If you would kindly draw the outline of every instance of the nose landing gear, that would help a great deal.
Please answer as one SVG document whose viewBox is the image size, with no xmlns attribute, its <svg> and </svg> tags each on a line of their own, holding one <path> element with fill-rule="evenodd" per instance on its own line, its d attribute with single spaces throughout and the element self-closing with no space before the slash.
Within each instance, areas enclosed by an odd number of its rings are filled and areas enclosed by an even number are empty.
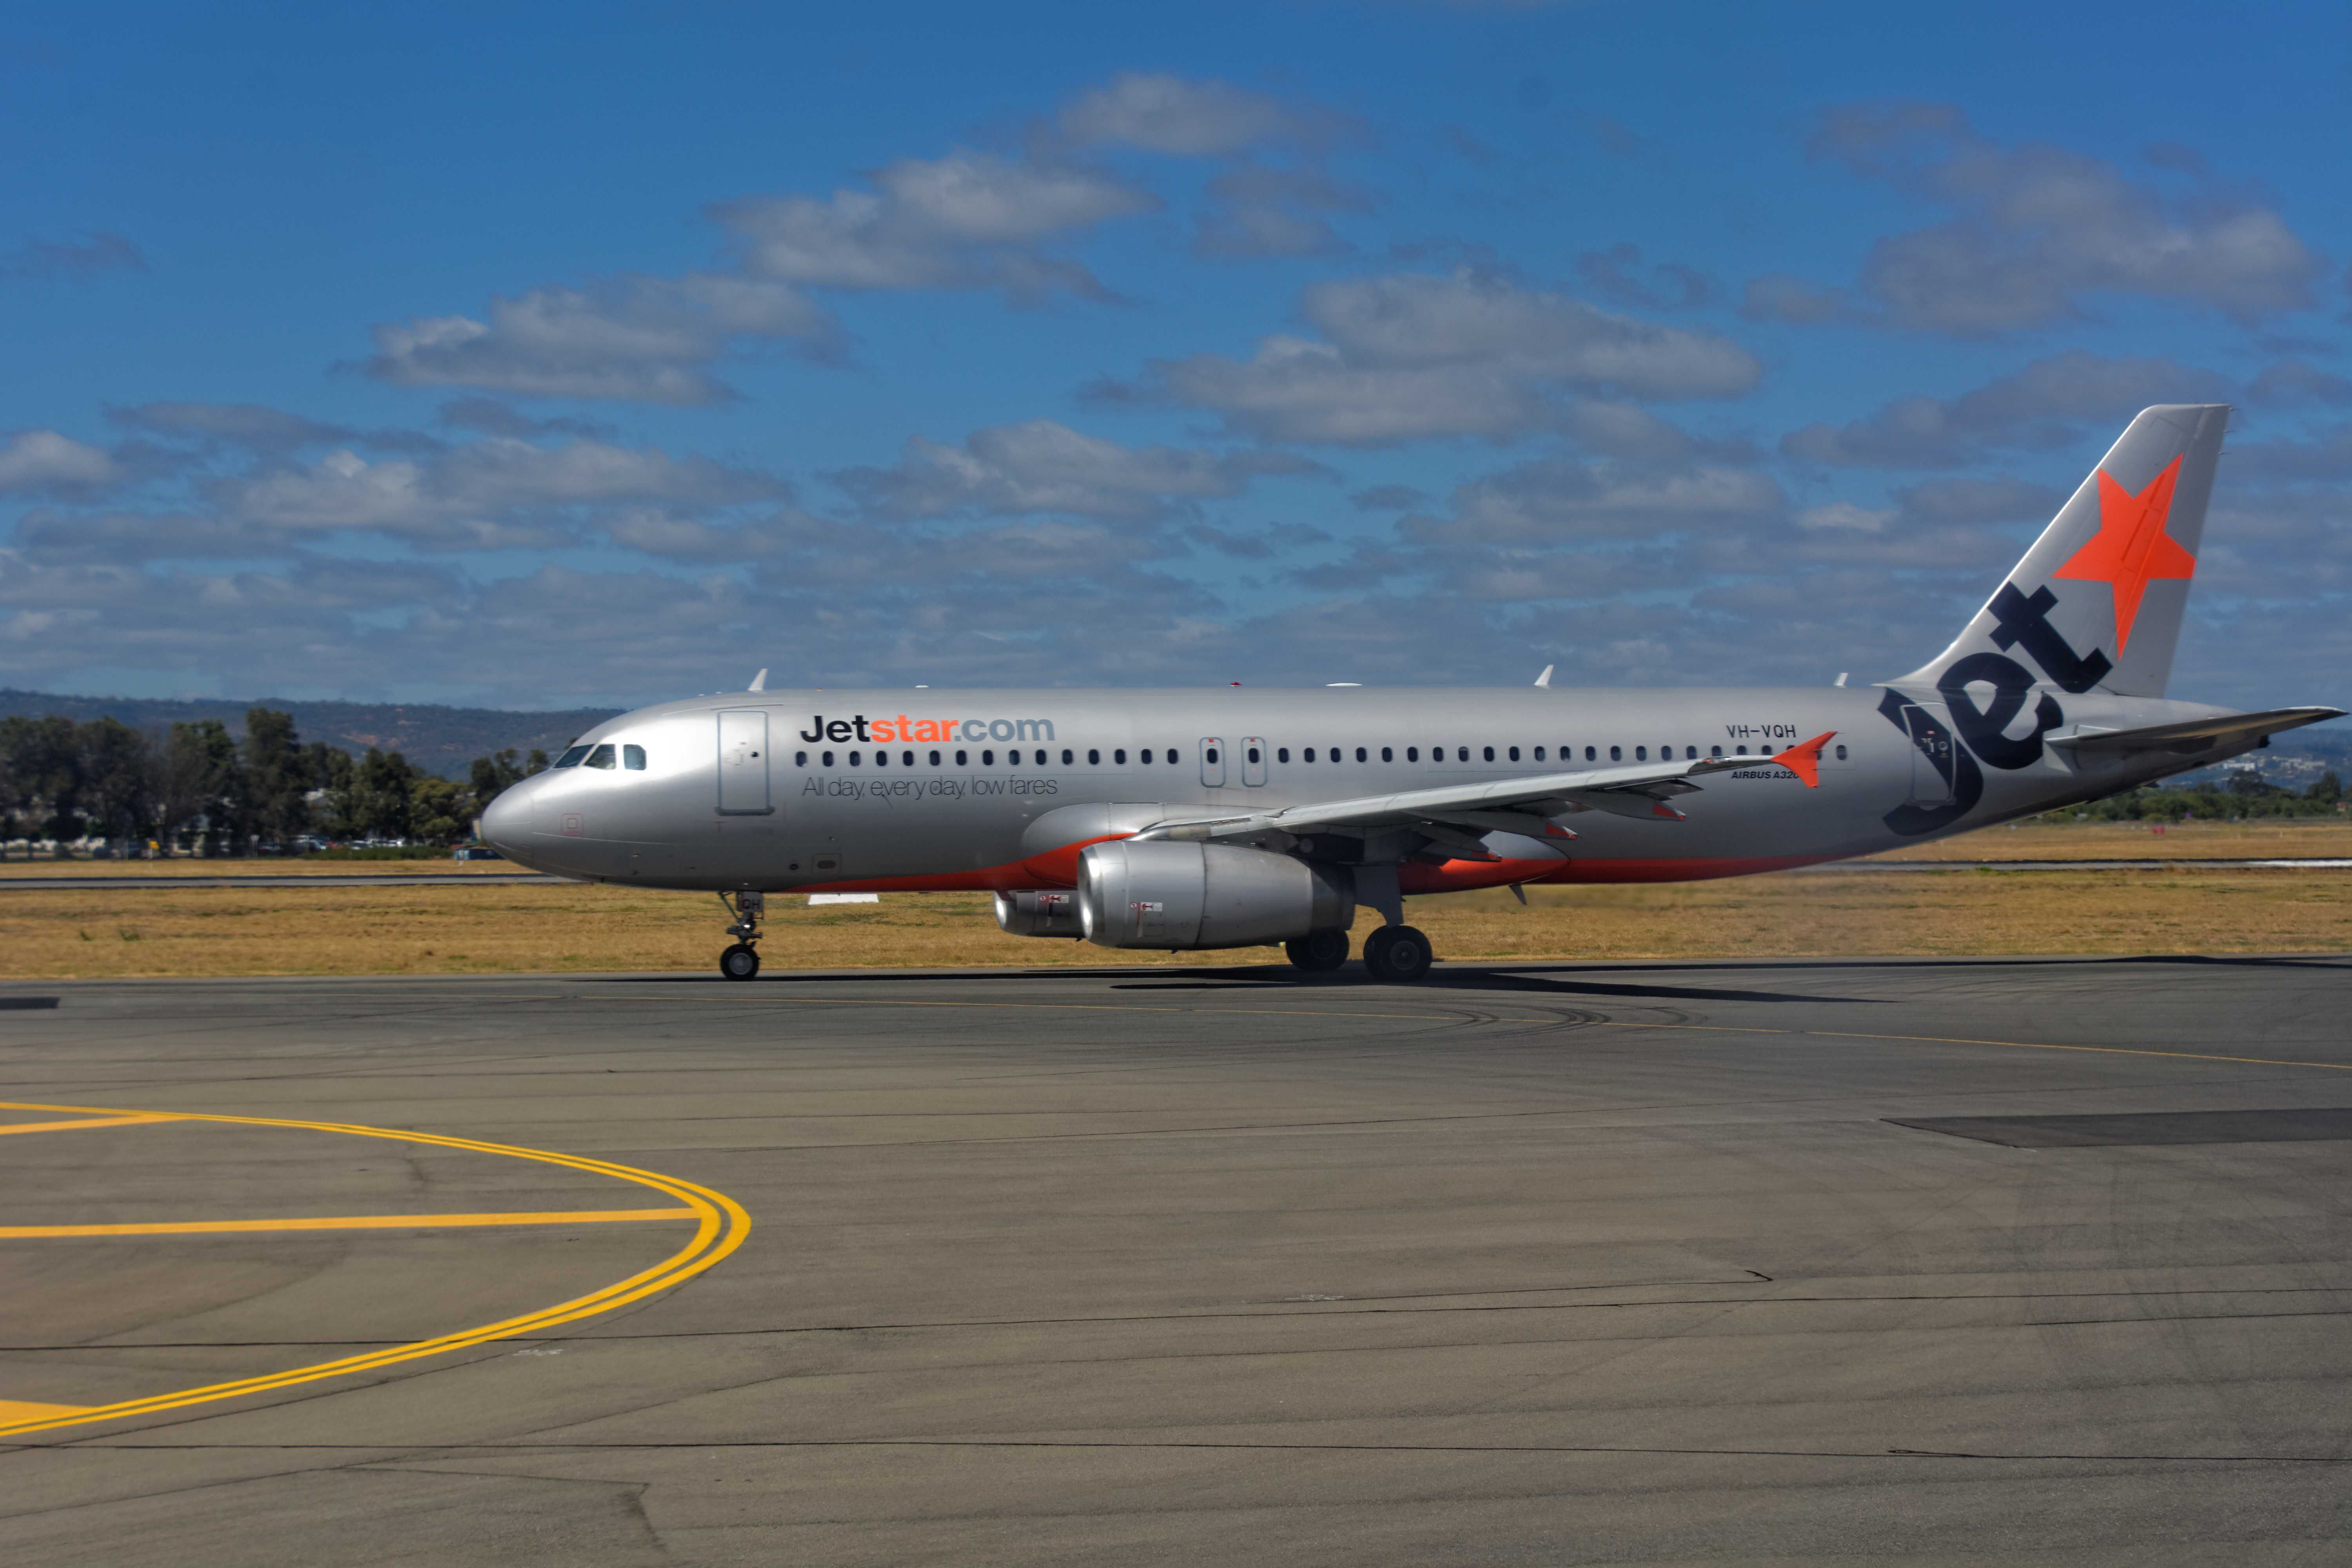
<svg viewBox="0 0 2352 1568">
<path fill-rule="evenodd" d="M 759 924 L 764 913 L 764 893 L 747 889 L 735 894 L 731 901 L 724 891 L 719 895 L 735 921 L 727 927 L 728 933 L 740 939 L 721 952 L 719 966 L 723 978 L 732 981 L 748 981 L 756 977 L 761 967 L 756 944 L 760 938 Z"/>
</svg>

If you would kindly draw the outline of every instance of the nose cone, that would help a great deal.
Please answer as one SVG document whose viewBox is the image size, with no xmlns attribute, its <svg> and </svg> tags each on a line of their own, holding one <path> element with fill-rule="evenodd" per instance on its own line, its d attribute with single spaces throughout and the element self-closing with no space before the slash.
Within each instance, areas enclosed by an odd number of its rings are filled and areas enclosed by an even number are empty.
<svg viewBox="0 0 2352 1568">
<path fill-rule="evenodd" d="M 517 859 L 527 843 L 530 811 L 528 797 L 533 791 L 537 779 L 527 779 L 500 793 L 485 809 L 478 822 L 478 833 L 485 843 L 509 859 Z"/>
</svg>

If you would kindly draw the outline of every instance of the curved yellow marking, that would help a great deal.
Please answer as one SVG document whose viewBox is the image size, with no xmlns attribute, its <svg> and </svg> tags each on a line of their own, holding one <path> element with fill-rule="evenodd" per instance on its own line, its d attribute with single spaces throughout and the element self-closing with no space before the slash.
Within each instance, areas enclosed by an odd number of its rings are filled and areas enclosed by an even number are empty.
<svg viewBox="0 0 2352 1568">
<path fill-rule="evenodd" d="M 612 1285 L 542 1310 L 444 1335 L 311 1365 L 116 1404 L 81 1408 L 69 1415 L 12 1422 L 0 1411 L 0 1437 L 139 1415 L 356 1373 L 541 1331 L 609 1311 L 652 1296 L 710 1268 L 741 1246 L 750 1230 L 750 1216 L 737 1202 L 717 1191 L 675 1177 L 580 1156 L 431 1133 L 299 1120 L 196 1113 L 171 1113 L 174 1120 L 331 1132 L 424 1144 L 535 1161 L 646 1185 L 678 1201 L 698 1222 L 693 1237 L 671 1257 Z M 112 1108 L 0 1102 L 0 1110 L 26 1110 L 107 1116 L 144 1114 Z"/>
</svg>

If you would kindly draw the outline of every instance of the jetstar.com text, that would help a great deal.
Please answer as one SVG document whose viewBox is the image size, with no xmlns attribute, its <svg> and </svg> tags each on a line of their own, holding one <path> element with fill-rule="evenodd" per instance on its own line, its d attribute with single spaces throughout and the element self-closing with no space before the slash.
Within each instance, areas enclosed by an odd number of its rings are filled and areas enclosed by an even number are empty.
<svg viewBox="0 0 2352 1568">
<path fill-rule="evenodd" d="M 863 714 L 828 721 L 821 714 L 814 716 L 810 729 L 799 732 L 799 739 L 811 742 L 1043 742 L 1055 740 L 1055 725 L 1051 720 L 915 719 L 904 714 L 870 720 Z"/>
</svg>

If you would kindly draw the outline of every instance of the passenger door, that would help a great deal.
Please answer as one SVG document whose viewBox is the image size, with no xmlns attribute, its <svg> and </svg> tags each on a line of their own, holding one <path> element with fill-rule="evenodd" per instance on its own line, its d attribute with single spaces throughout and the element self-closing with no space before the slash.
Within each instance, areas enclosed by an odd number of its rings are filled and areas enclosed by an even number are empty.
<svg viewBox="0 0 2352 1568">
<path fill-rule="evenodd" d="M 1243 782 L 1247 786 L 1256 787 L 1265 785 L 1267 774 L 1265 741 L 1263 737 L 1245 737 L 1243 742 Z"/>
<path fill-rule="evenodd" d="M 768 731 L 769 715 L 765 710 L 721 710 L 718 715 L 718 812 L 721 815 L 766 815 L 771 813 Z"/>
<path fill-rule="evenodd" d="M 1221 738 L 1202 738 L 1200 744 L 1202 783 L 1207 787 L 1223 787 L 1226 778 L 1226 766 L 1224 757 L 1224 744 Z"/>
</svg>

